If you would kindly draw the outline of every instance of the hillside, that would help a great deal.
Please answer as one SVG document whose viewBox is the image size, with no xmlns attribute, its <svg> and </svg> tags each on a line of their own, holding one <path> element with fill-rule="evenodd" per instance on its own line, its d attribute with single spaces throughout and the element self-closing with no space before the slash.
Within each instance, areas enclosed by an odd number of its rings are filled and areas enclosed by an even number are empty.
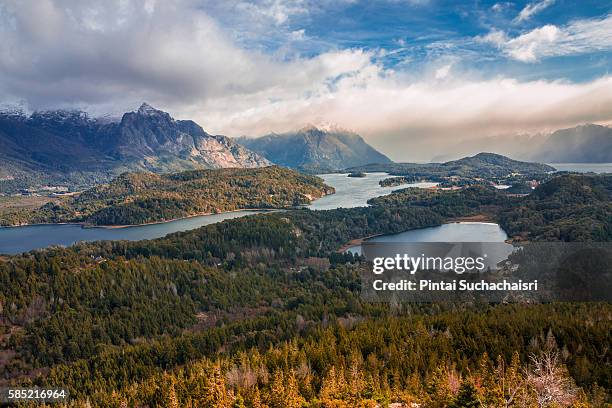
<svg viewBox="0 0 612 408">
<path fill-rule="evenodd" d="M 272 134 L 257 138 L 251 138 L 243 137 L 238 139 L 239 143 L 260 154 L 276 164 L 292 168 L 313 172 L 333 171 L 372 163 L 391 163 L 390 159 L 370 146 L 358 134 L 348 131 L 337 129 L 324 130 L 313 126 L 308 126 L 297 131 L 280 134 Z"/>
<path fill-rule="evenodd" d="M 156 109 L 145 103 L 138 110 L 124 114 L 120 121 L 92 118 L 80 111 L 56 111 L 36 112 L 29 116 L 18 112 L 4 112 L 0 114 L 0 192 L 47 184 L 66 184 L 76 187 L 89 186 L 107 181 L 125 171 L 173 172 L 193 169 L 212 168 L 250 168 L 270 165 L 269 161 L 224 136 L 210 135 L 194 122 L 189 120 L 176 120 L 167 113 Z"/>
<path fill-rule="evenodd" d="M 47 204 L 37 210 L 31 211 L 26 210 L 0 215 L 0 224 L 78 222 L 96 225 L 118 225 L 139 224 L 169 220 L 194 215 L 252 208 L 283 208 L 306 204 L 312 200 L 333 192 L 333 188 L 327 186 L 317 177 L 304 175 L 288 169 L 273 166 L 259 169 L 235 169 L 197 170 L 171 174 L 159 175 L 152 173 L 124 173 L 108 184 L 100 185 L 85 191 L 79 195 L 64 200 Z"/>
<path fill-rule="evenodd" d="M 454 176 L 468 178 L 497 178 L 504 177 L 514 174 L 520 174 L 526 176 L 533 176 L 540 175 L 555 171 L 553 167 L 544 164 L 519 161 L 494 153 L 480 153 L 476 155 L 456 160 L 440 163 L 397 163 L 375 164 L 350 168 L 349 171 L 364 171 L 368 172 L 381 171 L 388 172 L 393 175 L 435 179 L 436 178 Z"/>
<path fill-rule="evenodd" d="M 608 241 L 612 239 L 612 175 L 561 175 L 537 187 L 529 196 L 514 201 L 499 214 L 499 221 L 508 234 L 531 240 L 564 241 Z"/>
</svg>

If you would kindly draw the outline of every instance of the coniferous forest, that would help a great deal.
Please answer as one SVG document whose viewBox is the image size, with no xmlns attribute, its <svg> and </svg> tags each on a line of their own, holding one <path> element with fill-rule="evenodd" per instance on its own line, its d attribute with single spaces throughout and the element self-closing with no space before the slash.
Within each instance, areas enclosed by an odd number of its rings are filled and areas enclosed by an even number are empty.
<svg viewBox="0 0 612 408">
<path fill-rule="evenodd" d="M 351 239 L 441 224 L 453 218 L 484 214 L 500 223 L 512 237 L 524 241 L 612 241 L 612 177 L 563 175 L 541 185 L 527 197 L 510 197 L 490 187 L 475 186 L 453 191 L 406 189 L 370 201 L 369 207 L 323 211 L 289 210 L 231 220 L 149 241 L 114 241 L 79 244 L 69 248 L 52 248 L 0 259 L 0 384 L 63 386 L 70 390 L 71 406 L 130 407 L 603 407 L 612 403 L 612 306 L 608 303 L 487 304 L 483 302 L 406 304 L 367 303 L 360 296 L 360 272 L 365 266 L 361 258 L 337 250 Z"/>
</svg>

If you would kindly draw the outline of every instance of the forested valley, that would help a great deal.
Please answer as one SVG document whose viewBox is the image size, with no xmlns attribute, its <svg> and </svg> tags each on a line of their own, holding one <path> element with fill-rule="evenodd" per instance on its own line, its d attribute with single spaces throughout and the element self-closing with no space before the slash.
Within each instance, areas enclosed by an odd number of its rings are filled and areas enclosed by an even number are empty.
<svg viewBox="0 0 612 408">
<path fill-rule="evenodd" d="M 143 406 L 172 407 L 373 407 L 377 406 L 432 407 L 603 407 L 612 403 L 612 306 L 608 303 L 494 304 L 389 304 L 365 303 L 360 297 L 361 258 L 336 251 L 347 241 L 362 237 L 436 225 L 455 218 L 483 214 L 499 222 L 510 235 L 522 241 L 612 241 L 612 176 L 563 175 L 543 184 L 527 197 L 510 197 L 490 187 L 474 186 L 452 192 L 406 189 L 370 201 L 369 207 L 323 211 L 293 210 L 245 217 L 149 241 L 114 241 L 78 244 L 70 248 L 53 248 L 0 259 L 0 384 L 62 385 L 69 389 L 73 406 L 132 407 Z"/>
</svg>

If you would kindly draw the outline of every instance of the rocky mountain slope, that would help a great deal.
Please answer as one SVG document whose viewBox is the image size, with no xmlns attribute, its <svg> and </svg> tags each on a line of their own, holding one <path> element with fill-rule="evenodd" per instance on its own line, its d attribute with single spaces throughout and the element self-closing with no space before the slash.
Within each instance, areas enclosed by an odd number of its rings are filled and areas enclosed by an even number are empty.
<svg viewBox="0 0 612 408">
<path fill-rule="evenodd" d="M 336 170 L 373 163 L 391 163 L 390 159 L 369 145 L 356 133 L 336 128 L 323 129 L 312 126 L 307 126 L 297 131 L 280 134 L 272 134 L 257 138 L 242 137 L 237 141 L 250 149 L 264 156 L 271 161 L 280 165 L 312 172 Z"/>
<path fill-rule="evenodd" d="M 271 165 L 268 160 L 238 144 L 228 137 L 208 134 L 197 124 L 190 120 L 176 120 L 167 113 L 156 109 L 145 103 L 137 111 L 125 113 L 120 121 L 90 118 L 86 113 L 77 111 L 58 111 L 36 112 L 29 116 L 15 112 L 0 113 L 0 190 L 46 183 L 55 184 L 62 183 L 85 186 L 109 180 L 124 171 L 140 171 L 167 172 L 206 168 L 250 168 Z"/>
</svg>

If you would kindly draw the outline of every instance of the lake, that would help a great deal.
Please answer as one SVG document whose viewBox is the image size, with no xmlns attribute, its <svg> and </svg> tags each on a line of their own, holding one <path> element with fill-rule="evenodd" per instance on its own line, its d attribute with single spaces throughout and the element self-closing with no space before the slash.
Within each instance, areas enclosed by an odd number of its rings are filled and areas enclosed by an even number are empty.
<svg viewBox="0 0 612 408">
<path fill-rule="evenodd" d="M 226 220 L 259 213 L 261 211 L 237 211 L 218 214 L 198 216 L 161 223 L 119 228 L 85 228 L 80 225 L 72 224 L 56 225 L 38 225 L 14 227 L 0 227 L 0 254 L 15 254 L 41 248 L 57 245 L 69 246 L 81 241 L 115 240 L 142 240 L 159 238 L 171 233 L 190 230 Z M 348 208 L 362 206 L 367 206 L 367 201 L 372 198 L 390 193 L 395 190 L 408 187 L 433 187 L 436 183 L 423 182 L 391 187 L 381 187 L 378 182 L 390 176 L 386 173 L 369 173 L 363 178 L 351 178 L 344 174 L 326 174 L 319 176 L 336 189 L 336 194 L 326 196 L 312 203 L 308 208 L 315 210 L 325 210 L 343 207 Z M 450 242 L 456 239 L 447 238 Z"/>
<path fill-rule="evenodd" d="M 612 173 L 612 163 L 549 163 L 549 165 L 555 168 L 560 171 L 571 171 L 583 173 L 591 172 L 596 173 Z"/>
<path fill-rule="evenodd" d="M 367 201 L 372 198 L 389 194 L 393 191 L 409 187 L 419 187 L 424 188 L 436 186 L 438 183 L 428 182 L 406 184 L 390 187 L 381 187 L 379 184 L 380 181 L 390 177 L 387 173 L 367 173 L 366 177 L 348 177 L 348 173 L 342 174 L 325 174 L 319 175 L 328 185 L 333 186 L 336 190 L 335 194 L 326 196 L 313 202 L 308 208 L 315 210 L 326 210 L 338 208 L 350 208 L 363 206 L 367 206 Z"/>
<path fill-rule="evenodd" d="M 230 219 L 259 213 L 262 211 L 251 211 L 247 210 L 192 217 L 162 223 L 116 228 L 106 228 L 102 227 L 86 228 L 76 224 L 60 224 L 38 225 L 11 227 L 0 227 L 0 254 L 15 254 L 54 245 L 70 246 L 77 242 L 86 241 L 111 240 L 139 240 L 159 238 L 171 233 L 189 230 Z"/>
<path fill-rule="evenodd" d="M 470 242 L 503 243 L 508 237 L 506 233 L 498 224 L 485 222 L 458 222 L 454 223 L 449 223 L 438 226 L 411 230 L 396 234 L 383 235 L 370 238 L 365 241 L 369 242 L 402 244 L 400 243 L 431 242 Z M 357 245 L 348 249 L 351 253 L 361 254 L 361 246 Z M 512 244 L 500 245 L 500 248 L 506 248 L 510 253 L 512 249 Z"/>
</svg>

